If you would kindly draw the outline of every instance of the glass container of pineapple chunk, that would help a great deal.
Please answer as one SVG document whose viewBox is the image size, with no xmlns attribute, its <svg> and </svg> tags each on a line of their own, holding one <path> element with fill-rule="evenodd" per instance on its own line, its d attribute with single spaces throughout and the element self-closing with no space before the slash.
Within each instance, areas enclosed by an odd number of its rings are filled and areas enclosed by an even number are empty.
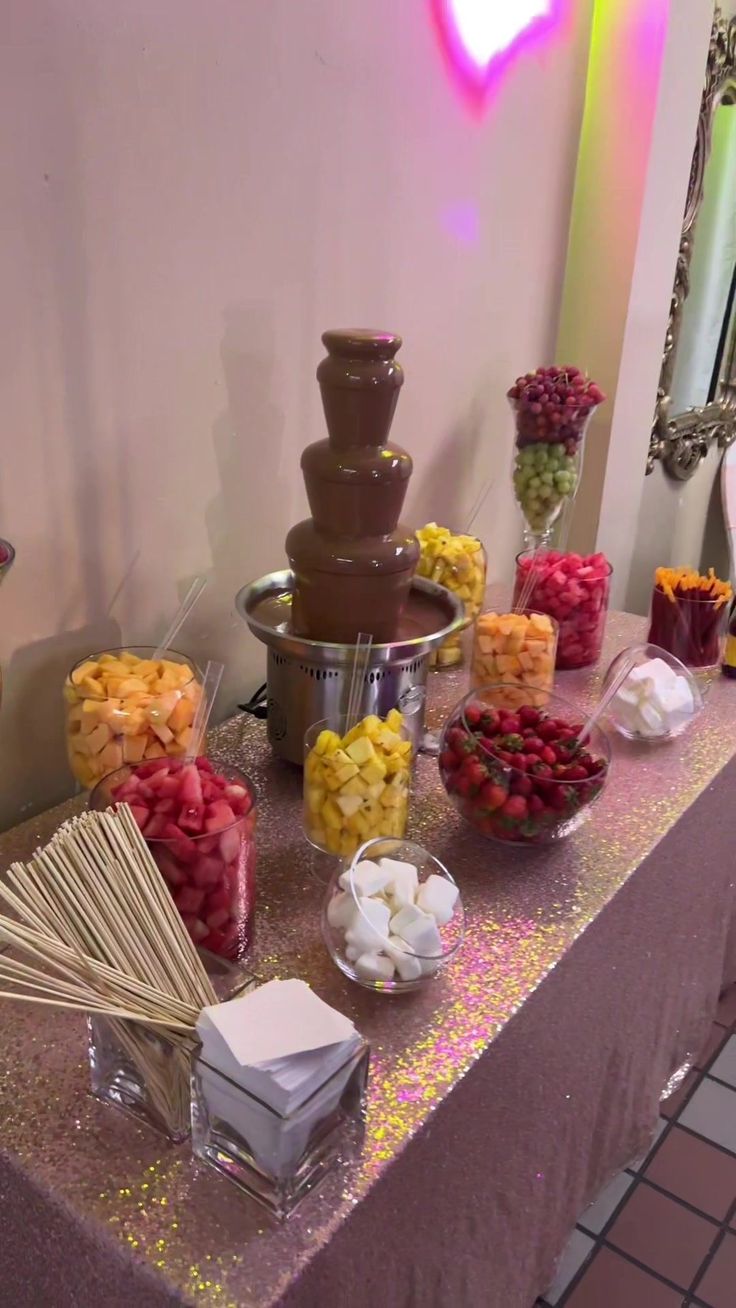
<svg viewBox="0 0 736 1308">
<path fill-rule="evenodd" d="M 193 740 L 193 727 L 202 692 L 202 676 L 195 662 L 172 650 L 157 651 L 152 647 L 130 647 L 90 655 L 79 661 L 69 672 L 64 687 L 67 747 L 71 770 L 83 787 L 90 790 L 103 778 L 124 765 L 136 765 L 156 758 L 181 757 L 199 752 L 199 741 Z"/>
<path fill-rule="evenodd" d="M 430 667 L 443 668 L 458 667 L 463 661 L 462 634 L 474 622 L 482 608 L 486 586 L 487 560 L 484 548 L 480 541 L 471 535 L 455 533 L 432 522 L 417 530 L 416 534 L 421 552 L 416 574 L 438 583 L 454 594 L 462 601 L 465 611 L 465 624 L 430 653 Z"/>
<path fill-rule="evenodd" d="M 304 790 L 304 830 L 309 842 L 321 851 L 340 857 L 351 857 L 364 842 L 378 836 L 402 838 L 406 831 L 413 746 L 401 711 L 393 708 L 385 718 L 370 714 L 349 728 L 345 717 L 313 723 L 305 735 Z"/>
</svg>

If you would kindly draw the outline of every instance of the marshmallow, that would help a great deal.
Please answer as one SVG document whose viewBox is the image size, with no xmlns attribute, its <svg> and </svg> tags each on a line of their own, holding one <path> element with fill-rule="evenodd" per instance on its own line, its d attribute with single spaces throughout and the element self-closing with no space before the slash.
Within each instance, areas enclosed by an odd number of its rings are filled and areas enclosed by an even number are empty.
<svg viewBox="0 0 736 1308">
<path fill-rule="evenodd" d="M 349 962 L 355 962 L 360 956 L 361 950 L 355 946 L 348 944 L 345 948 L 345 956 Z"/>
<path fill-rule="evenodd" d="M 352 882 L 357 896 L 370 897 L 382 891 L 387 884 L 389 878 L 387 873 L 379 865 L 370 860 L 361 860 L 354 868 L 352 874 Z M 339 876 L 339 884 L 342 889 L 349 891 L 351 887 L 351 873 L 349 868 Z"/>
<path fill-rule="evenodd" d="M 398 937 L 391 936 L 384 952 L 393 963 L 401 980 L 410 981 L 418 979 L 422 974 L 423 969 L 421 961 L 415 957 L 413 951 L 409 945 Z"/>
<path fill-rule="evenodd" d="M 362 979 L 368 980 L 389 981 L 393 979 L 395 970 L 394 964 L 390 958 L 373 952 L 366 952 L 359 957 L 354 965 L 356 975 Z"/>
<path fill-rule="evenodd" d="M 416 867 L 410 863 L 388 858 L 381 858 L 379 862 L 381 869 L 387 873 L 389 879 L 386 884 L 386 890 L 391 896 L 394 907 L 398 909 L 415 901 L 418 884 L 418 876 Z"/>
<path fill-rule="evenodd" d="M 421 956 L 440 957 L 442 953 L 442 945 L 435 919 L 414 905 L 406 905 L 391 920 L 391 932 L 413 946 L 414 951 Z"/>
<path fill-rule="evenodd" d="M 652 739 L 667 736 L 697 711 L 690 686 L 686 677 L 678 673 L 662 659 L 657 657 L 632 668 L 624 684 L 616 694 L 614 702 L 616 712 L 622 725 L 633 734 Z"/>
<path fill-rule="evenodd" d="M 347 930 L 352 924 L 354 919 L 358 912 L 357 906 L 351 893 L 339 892 L 330 901 L 327 908 L 327 920 L 333 928 Z"/>
<path fill-rule="evenodd" d="M 450 922 L 459 893 L 457 886 L 445 878 L 437 874 L 431 874 L 420 887 L 416 899 L 417 906 L 433 917 L 440 927 Z"/>
<path fill-rule="evenodd" d="M 361 912 L 356 914 L 345 936 L 347 943 L 366 950 L 381 948 L 386 943 L 389 933 L 389 925 L 391 914 L 389 907 L 379 899 L 360 898 L 359 905 Z"/>
</svg>

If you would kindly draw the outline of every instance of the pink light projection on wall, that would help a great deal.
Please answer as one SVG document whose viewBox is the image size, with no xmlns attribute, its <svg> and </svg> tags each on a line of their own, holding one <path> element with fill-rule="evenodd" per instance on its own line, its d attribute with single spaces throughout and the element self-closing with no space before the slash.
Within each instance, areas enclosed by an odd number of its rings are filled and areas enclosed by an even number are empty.
<svg viewBox="0 0 736 1308">
<path fill-rule="evenodd" d="M 559 0 L 432 0 L 433 14 L 443 50 L 453 72 L 460 80 L 469 98 L 478 105 L 484 101 L 494 81 L 515 54 L 544 34 L 554 20 L 559 6 Z"/>
</svg>

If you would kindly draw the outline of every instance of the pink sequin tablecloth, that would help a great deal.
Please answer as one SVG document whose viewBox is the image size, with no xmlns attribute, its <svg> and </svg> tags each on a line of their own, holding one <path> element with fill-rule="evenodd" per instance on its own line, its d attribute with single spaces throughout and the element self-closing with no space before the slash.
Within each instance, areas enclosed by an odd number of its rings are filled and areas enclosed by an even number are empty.
<svg viewBox="0 0 736 1308">
<path fill-rule="evenodd" d="M 448 864 L 460 883 L 469 921 L 464 951 L 429 989 L 396 999 L 360 991 L 335 970 L 320 940 L 319 912 L 323 888 L 313 873 L 300 829 L 300 775 L 270 757 L 263 724 L 238 716 L 214 732 L 214 752 L 252 773 L 260 795 L 258 932 L 251 963 L 260 976 L 301 975 L 328 1001 L 353 1017 L 373 1047 L 366 1139 L 361 1160 L 341 1166 L 283 1227 L 188 1156 L 90 1097 L 82 1021 L 10 1004 L 0 1008 L 0 1302 L 17 1308 L 160 1307 L 175 1304 L 297 1308 L 410 1308 L 528 1308 L 548 1281 L 572 1223 L 609 1176 L 641 1152 L 654 1130 L 660 1095 L 671 1074 L 695 1055 L 706 1037 L 721 987 L 736 978 L 734 851 L 736 847 L 736 684 L 715 677 L 698 727 L 670 746 L 638 747 L 615 741 L 613 777 L 586 827 L 552 851 L 507 851 L 466 828 L 444 797 L 432 759 L 419 761 L 410 832 Z M 0 837 L 0 868 L 46 840 L 70 806 L 63 806 Z M 464 689 L 462 673 L 447 673 L 431 678 L 430 719 L 438 722 Z M 589 706 L 598 690 L 600 672 L 562 674 L 560 692 Z M 606 655 L 642 635 L 642 620 L 617 613 L 609 618 Z"/>
</svg>

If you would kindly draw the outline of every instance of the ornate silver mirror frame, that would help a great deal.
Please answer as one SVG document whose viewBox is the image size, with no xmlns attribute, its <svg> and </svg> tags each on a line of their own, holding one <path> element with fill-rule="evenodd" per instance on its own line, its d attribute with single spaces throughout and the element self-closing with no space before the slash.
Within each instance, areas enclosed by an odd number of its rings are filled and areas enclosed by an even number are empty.
<svg viewBox="0 0 736 1308">
<path fill-rule="evenodd" d="M 716 110 L 724 97 L 736 99 L 736 18 L 727 20 L 716 6 L 710 44 L 676 272 L 646 470 L 649 475 L 659 459 L 668 474 L 678 480 L 689 480 L 713 443 L 725 450 L 736 438 L 736 332 L 733 327 L 724 352 L 716 400 L 701 408 L 694 408 L 673 416 L 670 412 L 670 396 L 683 309 L 689 290 L 689 275 L 696 223 L 703 197 L 705 171 L 710 152 L 713 120 Z"/>
</svg>

